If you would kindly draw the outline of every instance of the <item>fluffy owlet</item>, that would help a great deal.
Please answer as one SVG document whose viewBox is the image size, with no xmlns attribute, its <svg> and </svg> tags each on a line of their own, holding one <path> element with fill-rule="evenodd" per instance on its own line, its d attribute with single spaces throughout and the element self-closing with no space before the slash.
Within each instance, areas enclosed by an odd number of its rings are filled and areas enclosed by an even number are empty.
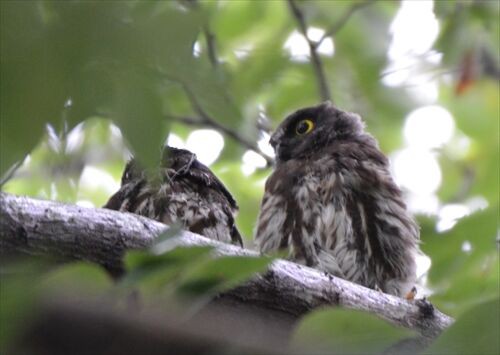
<svg viewBox="0 0 500 355">
<path fill-rule="evenodd" d="M 276 166 L 271 176 L 267 180 L 256 231 L 256 242 L 261 252 L 266 253 L 288 248 L 292 260 L 333 274 L 368 287 L 399 296 L 405 295 L 414 285 L 416 274 L 415 258 L 419 251 L 419 228 L 406 209 L 401 192 L 390 175 L 388 161 L 372 136 L 364 131 L 364 125 L 358 115 L 339 110 L 327 102 L 318 106 L 301 109 L 287 117 L 272 136 L 270 142 L 276 153 Z"/>
<path fill-rule="evenodd" d="M 121 187 L 109 200 L 104 207 L 115 210 L 134 213 L 151 218 L 169 225 L 179 223 L 186 229 L 209 238 L 242 246 L 242 240 L 234 220 L 238 207 L 232 196 L 219 179 L 204 165 L 196 159 L 196 155 L 186 150 L 167 147 L 163 149 L 161 165 L 153 171 L 146 171 L 138 166 L 137 162 L 133 159 L 129 161 L 122 176 Z"/>
</svg>

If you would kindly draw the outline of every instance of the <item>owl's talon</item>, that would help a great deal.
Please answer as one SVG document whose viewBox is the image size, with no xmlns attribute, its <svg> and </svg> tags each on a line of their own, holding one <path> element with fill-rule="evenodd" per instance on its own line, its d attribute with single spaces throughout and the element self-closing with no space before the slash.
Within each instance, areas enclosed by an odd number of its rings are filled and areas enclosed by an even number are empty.
<svg viewBox="0 0 500 355">
<path fill-rule="evenodd" d="M 411 290 L 406 294 L 404 298 L 409 301 L 411 301 L 415 300 L 415 296 L 417 295 L 417 289 L 414 285 Z"/>
</svg>

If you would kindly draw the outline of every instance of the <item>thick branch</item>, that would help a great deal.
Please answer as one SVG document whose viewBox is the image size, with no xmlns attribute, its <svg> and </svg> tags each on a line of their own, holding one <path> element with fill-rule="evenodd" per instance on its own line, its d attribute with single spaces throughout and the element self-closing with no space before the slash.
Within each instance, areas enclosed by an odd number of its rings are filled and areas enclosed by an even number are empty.
<svg viewBox="0 0 500 355">
<path fill-rule="evenodd" d="M 50 201 L 37 200 L 0 193 L 0 254 L 19 252 L 31 254 L 53 254 L 67 258 L 89 260 L 116 269 L 121 269 L 121 258 L 126 250 L 146 247 L 152 244 L 156 236 L 170 227 L 140 216 L 108 210 L 87 208 Z M 234 300 L 280 311 L 297 316 L 320 306 L 337 305 L 342 307 L 370 312 L 396 325 L 416 330 L 427 338 L 434 338 L 454 320 L 435 309 L 428 308 L 430 304 L 424 305 L 381 293 L 285 260 L 277 260 L 270 265 L 267 274 L 256 276 L 251 280 L 224 295 Z M 256 252 L 225 244 L 188 232 L 181 232 L 178 236 L 167 240 L 167 248 L 209 245 L 214 247 L 215 256 L 240 255 L 258 256 Z"/>
<path fill-rule="evenodd" d="M 318 44 L 310 39 L 307 34 L 307 25 L 305 21 L 304 15 L 301 9 L 297 5 L 294 0 L 287 0 L 292 13 L 297 22 L 299 26 L 299 30 L 305 38 L 309 46 L 310 54 L 312 63 L 318 86 L 319 93 L 323 101 L 333 101 L 327 81 L 326 73 L 325 73 L 322 62 L 317 51 Z"/>
</svg>

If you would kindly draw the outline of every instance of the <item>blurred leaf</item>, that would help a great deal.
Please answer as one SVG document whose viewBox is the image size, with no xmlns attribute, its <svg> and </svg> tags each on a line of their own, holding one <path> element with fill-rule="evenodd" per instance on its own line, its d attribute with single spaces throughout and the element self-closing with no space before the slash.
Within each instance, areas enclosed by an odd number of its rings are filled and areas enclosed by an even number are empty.
<svg viewBox="0 0 500 355">
<path fill-rule="evenodd" d="M 132 271 L 136 269 L 153 269 L 159 266 L 171 264 L 175 265 L 182 264 L 186 264 L 195 259 L 208 254 L 213 248 L 208 246 L 202 247 L 179 247 L 172 250 L 167 253 L 158 254 L 154 254 L 150 251 L 128 251 L 125 257 L 125 264 L 127 269 Z"/>
<path fill-rule="evenodd" d="M 286 3 L 279 1 L 264 2 L 244 1 L 225 1 L 218 11 L 213 14 L 213 29 L 217 33 L 221 43 L 227 43 L 228 48 L 240 46 L 251 39 L 263 41 L 272 37 L 273 33 L 265 30 L 271 26 L 278 28 L 289 21 L 287 10 Z"/>
<path fill-rule="evenodd" d="M 169 294 L 176 292 L 184 295 L 197 296 L 210 294 L 221 291 L 226 288 L 233 287 L 258 272 L 264 271 L 266 267 L 272 259 L 267 257 L 226 257 L 214 258 L 211 254 L 213 247 L 192 247 L 186 248 L 178 247 L 174 249 L 158 255 L 153 254 L 148 251 L 132 251 L 127 253 L 125 261 L 128 272 L 122 281 L 123 285 L 127 287 L 137 285 L 148 294 L 164 290 Z"/>
<path fill-rule="evenodd" d="M 130 6 L 137 2 L 99 2 L 77 1 L 68 2 L 50 1 L 27 1 L 23 2 L 2 2 L 1 40 L 1 72 L 0 115 L 2 124 L 0 144 L 0 174 L 28 153 L 40 137 L 45 123 L 54 122 L 58 128 L 65 119 L 70 124 L 70 128 L 91 115 L 101 111 L 112 115 L 122 123 L 127 137 L 146 164 L 155 161 L 161 147 L 164 132 L 161 128 L 162 107 L 158 95 L 158 84 L 159 72 L 179 73 L 192 56 L 192 43 L 198 34 L 200 19 L 197 14 L 183 12 L 171 6 L 138 7 Z M 159 70 L 153 76 L 152 69 Z M 183 70 L 184 75 L 190 71 Z"/>
<path fill-rule="evenodd" d="M 460 313 L 464 308 L 488 298 L 498 293 L 498 277 L 500 277 L 498 267 L 498 257 L 496 249 L 497 219 L 497 207 L 491 207 L 463 218 L 449 231 L 441 234 L 433 233 L 429 231 L 422 235 L 423 242 L 422 250 L 432 258 L 432 264 L 429 275 L 430 283 L 436 292 L 431 299 L 444 311 L 455 315 Z M 464 243 L 470 243 L 471 251 L 463 250 Z"/>
<path fill-rule="evenodd" d="M 265 271 L 272 259 L 268 257 L 251 257 L 236 256 L 232 257 L 222 257 L 214 259 L 205 260 L 205 262 L 195 265 L 191 268 L 182 276 L 178 285 L 178 289 L 182 294 L 197 295 L 209 294 L 221 291 L 236 286 L 257 273 Z"/>
<path fill-rule="evenodd" d="M 60 96 L 61 87 L 60 76 L 50 56 L 46 51 L 44 40 L 45 27 L 35 3 L 28 1 L 23 2 L 3 1 L 0 4 L 0 31 L 1 39 L 0 56 L 1 60 L 0 71 L 0 138 L 0 176 L 13 164 L 17 161 L 21 161 L 41 137 L 46 122 L 56 120 L 62 111 L 65 98 Z"/>
<path fill-rule="evenodd" d="M 444 64 L 454 68 L 457 65 L 463 56 L 465 52 L 477 48 L 481 45 L 492 46 L 494 52 L 498 54 L 500 35 L 498 31 L 500 25 L 498 19 L 498 14 L 500 10 L 500 4 L 496 1 L 437 1 L 435 7 L 435 12 L 441 20 L 442 28 L 436 43 L 435 48 L 444 54 L 443 60 Z"/>
<path fill-rule="evenodd" d="M 127 252 L 125 259 L 127 274 L 124 278 L 122 283 L 126 285 L 131 285 L 141 283 L 148 283 L 157 287 L 163 287 L 168 281 L 182 273 L 184 269 L 190 265 L 200 262 L 208 257 L 213 247 L 200 247 L 180 248 L 180 247 L 168 252 L 157 255 L 153 254 L 149 251 L 131 251 Z"/>
<path fill-rule="evenodd" d="M 444 233 L 425 237 L 422 247 L 423 251 L 431 255 L 433 264 L 430 273 L 430 277 L 432 281 L 437 281 L 443 279 L 448 279 L 459 272 L 461 268 L 475 261 L 480 260 L 490 253 L 495 250 L 495 241 L 497 230 L 497 208 L 493 207 L 475 213 L 469 216 L 462 218 L 451 230 Z M 462 244 L 467 241 L 471 243 L 472 250 L 470 254 L 462 251 Z M 446 246 L 441 248 L 438 246 Z"/>
<path fill-rule="evenodd" d="M 11 343 L 16 340 L 16 336 L 27 326 L 36 315 L 37 309 L 37 302 L 40 292 L 36 285 L 42 273 L 47 270 L 48 265 L 45 260 L 38 258 L 27 258 L 12 262 L 7 262 L 3 259 L 0 270 L 0 352 L 4 354 Z"/>
<path fill-rule="evenodd" d="M 311 352 L 325 352 L 333 354 L 379 354 L 402 339 L 416 335 L 409 330 L 395 327 L 380 319 L 373 315 L 364 312 L 341 309 L 322 309 L 311 313 L 305 316 L 301 321 L 294 333 L 293 342 L 294 346 L 306 349 Z"/>
<path fill-rule="evenodd" d="M 465 313 L 430 346 L 425 352 L 427 354 L 496 354 L 500 353 L 499 339 L 500 329 L 499 323 L 500 315 L 500 299 L 497 298 L 478 305 L 472 308 Z"/>
<path fill-rule="evenodd" d="M 498 204 L 499 198 L 499 187 L 498 183 L 499 177 L 498 160 L 499 142 L 497 133 L 499 129 L 499 121 L 493 118 L 500 111 L 500 103 L 498 99 L 498 84 L 488 81 L 477 82 L 474 89 L 459 97 L 454 97 L 450 91 L 444 91 L 444 98 L 449 104 L 450 111 L 455 118 L 458 128 L 471 138 L 471 145 L 466 161 L 474 173 L 474 181 L 470 194 L 472 195 L 479 194 L 483 196 L 493 205 Z"/>
<path fill-rule="evenodd" d="M 110 290 L 114 283 L 111 278 L 102 267 L 97 265 L 86 262 L 76 262 L 68 265 L 63 265 L 44 275 L 40 280 L 40 286 L 47 294 L 66 292 L 70 294 L 83 293 L 89 297 L 101 295 L 105 292 Z"/>
<path fill-rule="evenodd" d="M 144 166 L 149 167 L 155 166 L 159 163 L 161 155 L 161 150 L 167 131 L 162 118 L 162 103 L 159 96 L 154 90 L 154 83 L 151 79 L 129 71 L 128 73 L 123 73 L 116 85 L 117 88 L 113 111 L 113 117 L 122 130 L 123 134 L 134 150 L 136 157 Z M 148 145 L 143 143 L 148 141 Z"/>
<path fill-rule="evenodd" d="M 24 330 L 36 316 L 40 301 L 53 296 L 81 294 L 85 297 L 93 297 L 102 295 L 113 287 L 113 283 L 109 275 L 100 267 L 92 264 L 81 262 L 55 266 L 55 260 L 41 257 L 36 258 L 30 257 L 25 257 L 14 262 L 3 262 L 0 271 L 0 283 L 1 287 L 0 296 L 0 351 L 5 354 L 4 348 L 16 340 L 16 336 Z"/>
<path fill-rule="evenodd" d="M 457 0 L 449 0 L 445 1 L 436 1 L 434 4 L 434 12 L 436 16 L 436 17 L 441 18 L 445 18 L 445 19 L 452 14 L 458 2 Z"/>
</svg>

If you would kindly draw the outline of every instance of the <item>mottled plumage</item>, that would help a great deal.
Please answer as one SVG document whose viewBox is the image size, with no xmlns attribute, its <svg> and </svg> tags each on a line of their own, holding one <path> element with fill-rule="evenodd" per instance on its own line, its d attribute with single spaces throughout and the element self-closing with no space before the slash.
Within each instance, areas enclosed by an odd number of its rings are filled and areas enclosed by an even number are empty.
<svg viewBox="0 0 500 355">
<path fill-rule="evenodd" d="M 261 252 L 268 253 L 283 249 L 289 249 L 291 259 L 366 286 L 399 296 L 406 294 L 414 286 L 416 269 L 415 258 L 418 253 L 419 229 L 407 210 L 400 190 L 394 182 L 389 172 L 388 160 L 379 149 L 376 140 L 364 130 L 364 125 L 358 115 L 341 111 L 328 102 L 317 106 L 299 110 L 287 117 L 272 136 L 270 142 L 276 150 L 276 166 L 271 176 L 267 180 L 256 231 L 255 240 Z"/>
<path fill-rule="evenodd" d="M 138 166 L 137 162 L 133 159 L 128 162 L 122 177 L 121 189 L 112 196 L 104 207 L 115 210 L 130 212 L 151 218 L 170 225 L 180 223 L 184 228 L 212 239 L 242 245 L 242 239 L 235 225 L 234 218 L 238 210 L 238 206 L 232 196 L 219 179 L 204 165 L 196 159 L 196 155 L 186 150 L 168 147 L 164 147 L 161 164 L 158 168 L 152 171 L 146 171 Z"/>
</svg>

